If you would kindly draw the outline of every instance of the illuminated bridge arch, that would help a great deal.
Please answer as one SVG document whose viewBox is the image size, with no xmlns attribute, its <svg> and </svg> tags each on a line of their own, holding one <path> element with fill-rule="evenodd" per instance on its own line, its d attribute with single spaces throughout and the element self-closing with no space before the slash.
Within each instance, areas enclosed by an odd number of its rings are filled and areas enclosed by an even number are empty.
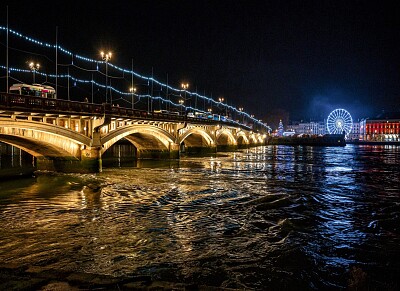
<svg viewBox="0 0 400 291">
<path fill-rule="evenodd" d="M 112 131 L 108 134 L 102 138 L 103 149 L 102 151 L 103 153 L 118 141 L 124 138 L 131 142 L 135 146 L 138 151 L 152 150 L 165 151 L 170 151 L 172 146 L 173 146 L 175 138 L 169 132 L 162 129 L 156 126 L 150 125 L 129 125 L 117 128 L 116 130 Z"/>
<path fill-rule="evenodd" d="M 20 120 L 14 120 L 6 119 L 4 120 L 0 120 L 0 141 L 14 146 L 21 149 L 38 158 L 51 159 L 68 159 L 79 160 L 81 157 L 81 146 L 91 146 L 91 139 L 70 129 L 45 123 L 32 121 Z"/>
<path fill-rule="evenodd" d="M 253 133 L 249 136 L 250 143 L 254 144 L 258 144 L 259 142 L 259 140 L 258 140 L 256 135 Z"/>
<path fill-rule="evenodd" d="M 230 130 L 226 128 L 223 128 L 217 131 L 216 139 L 216 143 L 219 145 L 236 145 L 237 143 L 237 142 L 234 136 Z"/>
<path fill-rule="evenodd" d="M 204 146 L 207 147 L 211 147 L 215 146 L 215 142 L 211 135 L 214 133 L 208 131 L 201 127 L 195 127 L 187 130 L 183 132 L 183 133 L 179 138 L 179 144 L 183 143 L 184 142 L 186 146 L 191 147 L 200 147 Z"/>
<path fill-rule="evenodd" d="M 240 145 L 249 145 L 250 143 L 249 139 L 246 135 L 245 132 L 241 131 L 240 130 L 237 134 L 237 144 Z"/>
</svg>

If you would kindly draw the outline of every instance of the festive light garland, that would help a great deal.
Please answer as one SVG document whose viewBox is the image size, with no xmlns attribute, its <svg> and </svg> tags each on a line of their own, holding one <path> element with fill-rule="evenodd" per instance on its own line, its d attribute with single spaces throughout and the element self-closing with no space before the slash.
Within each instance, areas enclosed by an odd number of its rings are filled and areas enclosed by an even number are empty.
<svg viewBox="0 0 400 291">
<path fill-rule="evenodd" d="M 128 70 L 115 65 L 108 62 L 108 66 L 109 66 L 124 73 L 132 74 L 136 77 L 153 82 L 161 86 L 180 93 L 184 92 L 190 96 L 196 96 L 218 106 L 218 105 L 222 105 L 227 109 L 231 110 L 235 112 L 235 114 L 240 114 L 246 116 L 247 118 L 269 130 L 270 128 L 249 114 L 245 112 L 238 110 L 237 108 L 213 99 L 185 89 L 179 89 L 172 87 L 157 80 L 151 77 L 147 77 L 137 73 L 132 70 Z M 97 71 L 99 64 L 103 64 L 106 62 L 102 60 L 96 60 L 85 57 L 71 52 L 58 45 L 55 45 L 40 41 L 22 34 L 16 31 L 0 25 L 0 31 L 7 31 L 11 34 L 19 37 L 25 40 L 44 47 L 56 49 L 63 53 L 81 60 L 97 64 Z M 105 88 L 107 86 L 96 83 L 92 80 L 82 80 L 74 78 L 69 76 L 73 80 L 77 82 L 92 83 L 92 82 L 98 86 Z M 182 105 L 173 103 L 169 100 L 164 99 L 160 97 L 147 96 L 149 98 L 156 99 L 160 98 L 166 102 L 170 102 L 176 106 L 184 106 Z M 128 93 L 120 91 L 114 88 L 109 86 L 110 89 L 120 94 L 127 95 L 132 95 L 132 93 Z M 32 72 L 27 70 L 13 68 L 9 68 L 9 71 L 26 72 Z M 54 75 L 49 75 L 39 72 L 35 73 L 45 76 L 52 77 L 57 77 Z M 69 77 L 67 75 L 58 75 L 58 77 Z M 3 65 L 1 68 L 6 69 Z M 148 95 L 140 95 L 142 96 L 146 96 Z M 192 108 L 195 110 L 199 110 Z"/>
</svg>

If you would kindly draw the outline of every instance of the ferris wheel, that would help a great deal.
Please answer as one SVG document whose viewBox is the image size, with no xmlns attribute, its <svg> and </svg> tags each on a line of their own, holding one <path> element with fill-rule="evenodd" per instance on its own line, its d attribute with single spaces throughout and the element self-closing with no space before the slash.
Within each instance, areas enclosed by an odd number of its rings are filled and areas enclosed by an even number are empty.
<svg viewBox="0 0 400 291">
<path fill-rule="evenodd" d="M 346 136 L 348 136 L 352 129 L 353 122 L 350 113 L 344 109 L 334 109 L 329 115 L 327 121 L 327 129 L 329 134 L 342 134 L 344 131 Z"/>
</svg>

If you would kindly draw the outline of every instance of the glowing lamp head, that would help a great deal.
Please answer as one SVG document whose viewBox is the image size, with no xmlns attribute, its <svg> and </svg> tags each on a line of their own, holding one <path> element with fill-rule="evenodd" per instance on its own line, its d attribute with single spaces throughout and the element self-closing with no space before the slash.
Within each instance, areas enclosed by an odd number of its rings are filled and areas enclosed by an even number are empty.
<svg viewBox="0 0 400 291">
<path fill-rule="evenodd" d="M 29 68 L 34 71 L 35 71 L 39 70 L 40 66 L 40 64 L 38 63 L 35 64 L 34 62 L 30 62 L 29 64 Z"/>
<path fill-rule="evenodd" d="M 112 54 L 111 52 L 105 53 L 103 52 L 105 51 L 101 51 L 100 54 L 103 60 L 107 62 L 110 58 L 111 59 Z"/>
</svg>

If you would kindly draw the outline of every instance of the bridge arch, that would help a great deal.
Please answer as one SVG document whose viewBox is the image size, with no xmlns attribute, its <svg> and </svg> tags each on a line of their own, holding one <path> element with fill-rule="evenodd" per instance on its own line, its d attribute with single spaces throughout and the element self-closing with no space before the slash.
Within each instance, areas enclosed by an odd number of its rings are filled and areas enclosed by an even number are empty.
<svg viewBox="0 0 400 291">
<path fill-rule="evenodd" d="M 70 129 L 41 122 L 5 119 L 6 120 L 0 120 L 0 141 L 10 144 L 23 150 L 36 157 L 48 159 L 72 159 L 79 160 L 81 157 L 81 150 L 82 146 L 91 146 L 91 139 Z"/>
<path fill-rule="evenodd" d="M 165 130 L 153 125 L 127 125 L 112 131 L 102 138 L 103 149 L 102 150 L 103 153 L 122 138 L 126 139 L 134 145 L 137 150 L 138 158 L 155 157 L 161 153 L 169 153 L 177 148 L 174 136 Z"/>
<path fill-rule="evenodd" d="M 240 130 L 237 134 L 237 142 L 238 146 L 248 146 L 250 143 L 249 138 L 246 136 L 245 132 L 241 131 Z"/>
<path fill-rule="evenodd" d="M 184 143 L 185 143 L 186 146 L 191 147 L 213 147 L 215 146 L 215 142 L 211 135 L 209 135 L 214 133 L 210 132 L 212 133 L 207 132 L 204 128 L 198 127 L 193 127 L 183 132 L 181 136 L 179 138 L 179 144 Z"/>
<path fill-rule="evenodd" d="M 216 143 L 219 145 L 236 145 L 237 143 L 237 141 L 234 136 L 230 130 L 226 128 L 223 128 L 217 131 L 216 139 Z"/>
<path fill-rule="evenodd" d="M 254 144 L 258 144 L 259 141 L 258 140 L 255 134 L 253 132 L 249 137 L 249 139 L 250 143 L 256 145 Z"/>
</svg>

